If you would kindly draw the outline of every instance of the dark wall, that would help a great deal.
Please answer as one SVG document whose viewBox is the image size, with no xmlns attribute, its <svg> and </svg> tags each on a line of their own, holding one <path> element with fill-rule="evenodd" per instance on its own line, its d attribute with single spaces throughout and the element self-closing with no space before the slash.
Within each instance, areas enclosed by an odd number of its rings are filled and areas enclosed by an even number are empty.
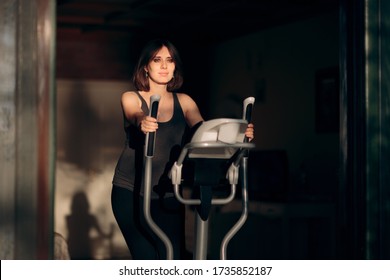
<svg viewBox="0 0 390 280">
<path fill-rule="evenodd" d="M 67 30 L 59 29 L 57 35 L 57 78 L 62 79 L 95 80 L 103 79 L 126 80 L 130 78 L 135 58 L 136 51 L 129 37 L 122 33 L 115 34 L 88 32 L 83 32 L 75 30 Z"/>
</svg>

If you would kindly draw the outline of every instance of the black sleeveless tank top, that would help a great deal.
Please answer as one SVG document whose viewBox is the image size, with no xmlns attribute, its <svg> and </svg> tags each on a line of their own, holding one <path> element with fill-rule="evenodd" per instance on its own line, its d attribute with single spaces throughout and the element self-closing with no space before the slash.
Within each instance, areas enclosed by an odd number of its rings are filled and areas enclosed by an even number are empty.
<svg viewBox="0 0 390 280">
<path fill-rule="evenodd" d="M 156 198 L 160 195 L 172 195 L 170 192 L 172 187 L 169 179 L 167 175 L 170 170 L 172 165 L 177 159 L 181 150 L 182 139 L 186 128 L 186 123 L 183 111 L 180 104 L 176 93 L 173 93 L 173 114 L 171 119 L 166 122 L 159 122 L 155 138 L 155 152 L 152 162 L 152 188 L 153 186 L 152 198 Z M 129 122 L 124 115 L 124 127 L 126 134 L 126 139 L 125 146 L 116 165 L 115 172 L 113 179 L 113 184 L 120 187 L 126 188 L 138 193 L 143 194 L 142 180 L 143 170 L 144 148 L 145 136 L 143 132 Z M 140 94 L 136 92 L 142 103 L 141 109 L 146 114 L 150 113 L 146 102 Z"/>
</svg>

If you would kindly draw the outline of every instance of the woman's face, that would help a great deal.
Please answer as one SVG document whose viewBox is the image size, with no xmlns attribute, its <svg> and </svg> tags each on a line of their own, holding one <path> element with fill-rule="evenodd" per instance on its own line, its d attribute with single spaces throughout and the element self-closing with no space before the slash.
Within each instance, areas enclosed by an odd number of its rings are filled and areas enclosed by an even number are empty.
<svg viewBox="0 0 390 280">
<path fill-rule="evenodd" d="M 149 63 L 145 69 L 148 73 L 150 80 L 158 84 L 167 84 L 173 77 L 175 68 L 175 64 L 167 48 L 168 47 L 163 46 L 156 54 Z"/>
</svg>

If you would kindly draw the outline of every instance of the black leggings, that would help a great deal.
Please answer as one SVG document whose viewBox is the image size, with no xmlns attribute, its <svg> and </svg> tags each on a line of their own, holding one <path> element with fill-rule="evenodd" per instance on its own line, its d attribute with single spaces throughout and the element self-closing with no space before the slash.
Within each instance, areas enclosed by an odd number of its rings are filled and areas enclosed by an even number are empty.
<svg viewBox="0 0 390 280">
<path fill-rule="evenodd" d="M 112 207 L 115 218 L 123 235 L 131 254 L 132 258 L 136 260 L 162 259 L 166 259 L 166 250 L 163 243 L 150 229 L 146 223 L 143 213 L 143 197 L 136 195 L 131 191 L 114 185 L 112 190 L 111 199 Z M 174 259 L 185 259 L 185 249 L 184 206 L 173 197 L 161 199 L 153 199 L 151 203 L 151 214 L 153 219 L 156 223 L 165 233 L 171 240 L 173 247 Z"/>
</svg>

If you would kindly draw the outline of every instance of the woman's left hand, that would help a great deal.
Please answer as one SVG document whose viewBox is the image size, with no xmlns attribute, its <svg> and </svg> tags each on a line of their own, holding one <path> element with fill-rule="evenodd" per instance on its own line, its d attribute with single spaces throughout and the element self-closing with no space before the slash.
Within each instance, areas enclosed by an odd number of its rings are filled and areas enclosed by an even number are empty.
<svg viewBox="0 0 390 280">
<path fill-rule="evenodd" d="M 252 141 L 254 138 L 254 125 L 251 123 L 249 123 L 245 132 L 245 136 L 248 137 L 249 141 Z"/>
</svg>

